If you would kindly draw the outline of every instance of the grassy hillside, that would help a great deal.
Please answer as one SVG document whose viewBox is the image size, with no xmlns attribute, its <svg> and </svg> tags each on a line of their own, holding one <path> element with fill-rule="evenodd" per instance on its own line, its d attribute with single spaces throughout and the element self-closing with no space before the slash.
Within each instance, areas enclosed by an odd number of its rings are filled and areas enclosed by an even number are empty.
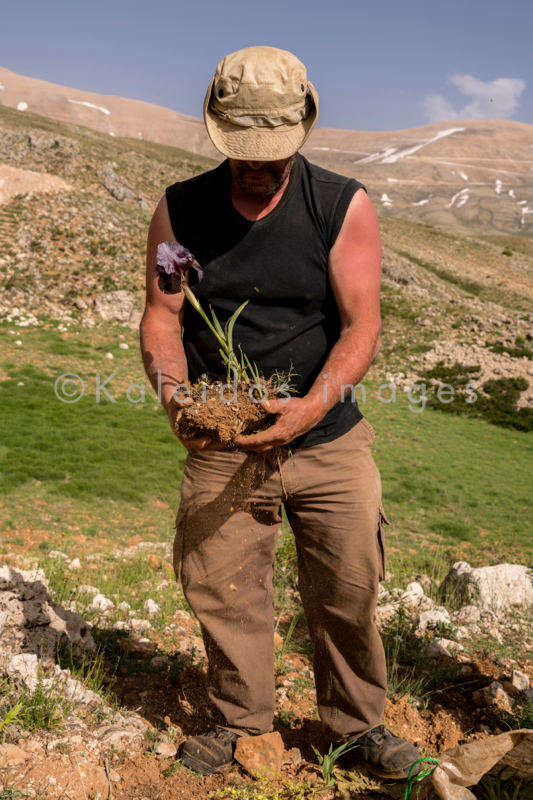
<svg viewBox="0 0 533 800">
<path fill-rule="evenodd" d="M 3 553 L 49 547 L 62 530 L 70 531 L 78 547 L 87 551 L 141 539 L 170 539 L 185 453 L 173 436 L 142 371 L 134 325 L 105 321 L 95 312 L 94 299 L 119 289 L 130 292 L 139 310 L 142 306 L 144 244 L 151 211 L 167 185 L 211 167 L 215 162 L 169 147 L 111 136 L 0 107 L 0 161 L 20 169 L 52 173 L 69 182 L 73 190 L 57 194 L 25 194 L 0 207 L 0 347 L 0 405 L 4 428 L 0 449 L 0 531 Z M 468 346 L 474 341 L 497 343 L 511 344 L 530 335 L 532 244 L 528 238 L 466 236 L 391 217 L 381 220 L 384 245 L 383 348 L 367 380 L 368 398 L 363 410 L 377 429 L 376 458 L 383 474 L 384 501 L 392 522 L 389 538 L 392 557 L 414 564 L 437 558 L 468 558 L 478 563 L 511 557 L 531 559 L 529 486 L 532 476 L 531 435 L 428 409 L 419 415 L 409 410 L 407 396 L 400 391 L 396 404 L 384 404 L 375 399 L 378 384 L 395 376 L 417 375 L 437 342 Z M 81 401 L 68 406 L 54 395 L 54 382 L 66 371 L 84 379 L 87 392 Z M 97 372 L 102 381 L 114 372 L 110 390 L 118 402 L 95 398 Z M 130 403 L 124 394 L 130 384 L 145 385 L 145 402 Z"/>
</svg>

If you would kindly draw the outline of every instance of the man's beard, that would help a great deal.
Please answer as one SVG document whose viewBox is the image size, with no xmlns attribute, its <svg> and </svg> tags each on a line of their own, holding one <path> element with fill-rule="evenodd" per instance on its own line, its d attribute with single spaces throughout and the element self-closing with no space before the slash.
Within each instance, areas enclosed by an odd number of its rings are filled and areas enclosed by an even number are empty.
<svg viewBox="0 0 533 800">
<path fill-rule="evenodd" d="M 254 170 L 249 167 L 234 163 L 230 163 L 232 175 L 238 186 L 247 194 L 259 197 L 268 197 L 274 195 L 286 181 L 289 175 L 295 159 L 295 154 L 284 163 L 280 165 L 279 162 L 264 162 L 262 166 L 259 170 Z"/>
</svg>

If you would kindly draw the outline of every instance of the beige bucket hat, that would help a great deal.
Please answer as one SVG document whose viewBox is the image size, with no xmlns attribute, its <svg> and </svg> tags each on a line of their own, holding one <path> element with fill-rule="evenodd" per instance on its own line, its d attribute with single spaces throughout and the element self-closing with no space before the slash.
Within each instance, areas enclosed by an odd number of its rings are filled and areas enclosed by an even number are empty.
<svg viewBox="0 0 533 800">
<path fill-rule="evenodd" d="M 233 159 L 268 161 L 285 159 L 296 153 L 308 138 L 318 118 L 319 98 L 314 86 L 308 81 L 305 66 L 290 52 L 270 47 L 258 46 L 243 49 L 227 56 L 218 64 L 215 75 L 209 86 L 204 103 L 204 117 L 207 131 L 215 147 L 223 154 Z"/>
</svg>

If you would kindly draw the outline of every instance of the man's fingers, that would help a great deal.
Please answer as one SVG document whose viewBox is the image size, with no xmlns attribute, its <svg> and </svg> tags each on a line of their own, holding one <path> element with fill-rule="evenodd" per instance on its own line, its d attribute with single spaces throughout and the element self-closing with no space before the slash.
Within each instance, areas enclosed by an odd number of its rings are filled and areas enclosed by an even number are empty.
<svg viewBox="0 0 533 800">
<path fill-rule="evenodd" d="M 256 450 L 256 448 L 271 449 L 274 447 L 280 447 L 288 443 L 290 439 L 285 435 L 278 431 L 273 434 L 274 427 L 270 429 L 270 430 L 249 436 L 240 436 L 234 440 L 236 445 Z"/>
<path fill-rule="evenodd" d="M 287 408 L 287 403 L 283 403 L 282 401 L 275 399 L 266 399 L 260 404 L 268 414 L 276 414 Z"/>
<path fill-rule="evenodd" d="M 193 400 L 191 398 L 184 395 L 179 395 L 176 397 L 172 396 L 172 403 L 179 409 L 187 406 L 192 404 Z"/>
<path fill-rule="evenodd" d="M 257 454 L 259 454 L 270 451 L 275 448 L 274 447 L 273 445 L 265 445 L 263 446 L 258 446 L 252 447 L 248 446 L 247 449 Z"/>
</svg>

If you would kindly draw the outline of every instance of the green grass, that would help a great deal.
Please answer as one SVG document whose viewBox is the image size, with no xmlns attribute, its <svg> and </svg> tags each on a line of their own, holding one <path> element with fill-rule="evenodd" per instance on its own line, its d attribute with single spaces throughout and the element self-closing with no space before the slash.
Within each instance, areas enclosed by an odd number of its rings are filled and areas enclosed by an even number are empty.
<svg viewBox="0 0 533 800">
<path fill-rule="evenodd" d="M 167 418 L 162 409 L 155 410 L 152 398 L 147 402 L 134 405 L 122 394 L 113 404 L 102 393 L 100 404 L 92 391 L 72 405 L 61 402 L 54 393 L 54 381 L 50 375 L 27 364 L 9 371 L 12 380 L 1 382 L 0 403 L 3 425 L 2 450 L 0 457 L 0 493 L 10 492 L 31 480 L 49 484 L 56 493 L 82 499 L 96 497 L 135 502 L 157 495 L 176 501 L 186 452 L 170 431 Z"/>
<path fill-rule="evenodd" d="M 432 273 L 441 279 L 458 287 L 468 294 L 479 296 L 483 293 L 484 287 L 477 283 L 461 279 L 452 273 L 438 268 L 421 259 L 410 254 L 404 251 L 398 250 L 398 254 L 413 263 L 423 268 Z"/>
<path fill-rule="evenodd" d="M 172 519 L 179 500 L 179 487 L 186 454 L 169 429 L 168 422 L 142 372 L 134 335 L 127 331 L 130 350 L 118 349 L 118 329 L 107 326 L 89 333 L 73 329 L 63 336 L 55 329 L 21 332 L 27 365 L 16 365 L 14 342 L 7 326 L 0 326 L 0 342 L 11 361 L 2 367 L 11 379 L 0 381 L 0 412 L 4 424 L 0 451 L 0 517 L 4 551 L 31 537 L 36 552 L 43 556 L 47 549 L 57 548 L 59 535 L 66 530 L 70 557 L 75 557 L 77 532 L 111 546 L 139 534 L 144 539 L 172 539 Z M 497 428 L 481 420 L 440 413 L 428 407 L 421 413 L 411 412 L 407 395 L 399 392 L 395 404 L 378 402 L 376 378 L 367 378 L 367 402 L 360 406 L 377 431 L 374 455 L 382 474 L 384 505 L 392 524 L 387 530 L 391 561 L 401 560 L 406 569 L 413 569 L 413 555 L 419 565 L 432 565 L 438 552 L 445 563 L 462 557 L 486 564 L 498 558 L 532 560 L 531 522 L 533 499 L 529 490 L 533 477 L 532 440 L 530 434 Z M 276 564 L 276 607 L 286 606 L 286 591 L 296 583 L 296 558 L 285 521 Z M 54 394 L 54 381 L 63 372 L 78 372 L 86 382 L 87 395 L 72 405 L 61 403 Z M 105 376 L 117 371 L 110 388 L 117 401 L 113 404 L 104 396 L 95 403 L 95 372 Z M 133 405 L 126 400 L 125 389 L 131 383 L 146 383 L 146 402 Z M 106 361 L 105 352 L 117 353 L 114 362 Z M 64 346 L 66 355 L 49 352 Z"/>
<path fill-rule="evenodd" d="M 389 550 L 403 559 L 407 569 L 413 554 L 418 554 L 431 568 L 438 550 L 442 556 L 449 548 L 451 560 L 462 554 L 477 563 L 488 563 L 492 559 L 523 558 L 527 564 L 532 562 L 531 525 L 533 498 L 529 490 L 533 477 L 532 438 L 530 434 L 495 427 L 484 421 L 443 414 L 429 408 L 420 413 L 410 412 L 408 397 L 402 393 L 395 403 L 385 404 L 378 402 L 375 391 L 369 391 L 366 403 L 360 407 L 376 430 L 377 437 L 374 447 L 374 456 L 382 475 L 384 507 L 392 524 L 387 530 Z"/>
</svg>

